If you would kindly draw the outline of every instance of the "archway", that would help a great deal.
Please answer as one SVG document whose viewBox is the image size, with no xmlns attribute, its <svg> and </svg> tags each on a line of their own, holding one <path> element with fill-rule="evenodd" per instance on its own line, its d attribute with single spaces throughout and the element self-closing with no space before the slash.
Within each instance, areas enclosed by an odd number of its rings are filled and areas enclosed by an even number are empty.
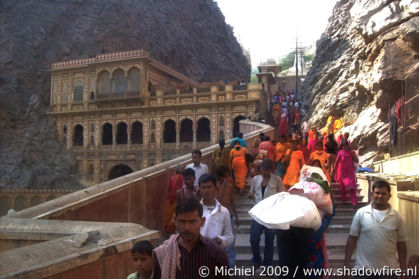
<svg viewBox="0 0 419 279">
<path fill-rule="evenodd" d="M 168 120 L 166 120 L 164 124 L 164 133 L 163 137 L 164 143 L 175 143 L 176 141 L 176 122 L 170 119 Z"/>
<path fill-rule="evenodd" d="M 198 122 L 197 133 L 197 141 L 200 142 L 205 142 L 210 141 L 211 133 L 210 127 L 210 123 L 209 119 L 205 118 L 201 118 Z"/>
<path fill-rule="evenodd" d="M 131 143 L 134 144 L 143 144 L 143 126 L 141 122 L 137 121 L 136 121 L 132 124 L 131 131 Z"/>
<path fill-rule="evenodd" d="M 108 180 L 111 180 L 121 176 L 123 176 L 133 172 L 133 170 L 128 166 L 123 164 L 119 164 L 111 168 L 108 174 Z"/>
<path fill-rule="evenodd" d="M 123 122 L 121 122 L 117 125 L 117 129 L 116 142 L 118 144 L 127 144 L 128 139 L 127 128 L 127 124 Z"/>
<path fill-rule="evenodd" d="M 140 70 L 136 67 L 131 67 L 128 72 L 127 89 L 128 92 L 139 92 L 140 90 Z"/>
<path fill-rule="evenodd" d="M 105 70 L 104 70 L 98 74 L 98 94 L 101 95 L 106 95 L 111 93 L 111 81 L 109 72 Z"/>
<path fill-rule="evenodd" d="M 241 115 L 238 116 L 234 118 L 233 129 L 233 138 L 238 136 L 238 135 L 240 131 L 239 121 L 242 120 L 246 119 L 247 118 Z"/>
<path fill-rule="evenodd" d="M 105 145 L 112 145 L 113 141 L 113 128 L 111 124 L 110 123 L 106 123 L 103 125 L 102 138 L 102 144 Z"/>
<path fill-rule="evenodd" d="M 74 129 L 73 142 L 73 146 L 83 146 L 83 126 L 79 124 L 77 125 L 76 125 Z"/>
<path fill-rule="evenodd" d="M 180 142 L 192 142 L 193 140 L 193 127 L 192 129 L 193 124 L 192 120 L 188 119 L 184 119 L 181 121 L 180 136 Z"/>
<path fill-rule="evenodd" d="M 118 69 L 113 72 L 112 84 L 113 94 L 119 95 L 123 94 L 126 90 L 126 80 L 124 72 L 122 69 Z"/>
</svg>

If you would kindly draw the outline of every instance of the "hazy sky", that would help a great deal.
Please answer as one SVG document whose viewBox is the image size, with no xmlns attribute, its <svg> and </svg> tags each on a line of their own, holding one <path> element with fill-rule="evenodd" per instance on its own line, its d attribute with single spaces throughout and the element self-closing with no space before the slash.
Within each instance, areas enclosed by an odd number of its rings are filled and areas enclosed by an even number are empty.
<svg viewBox="0 0 419 279">
<path fill-rule="evenodd" d="M 226 18 L 226 22 L 233 27 L 236 36 L 246 49 L 250 50 L 252 58 L 252 66 L 254 67 L 268 58 L 278 58 L 292 51 L 295 46 L 296 33 L 303 46 L 307 46 L 319 39 L 326 27 L 334 6 L 337 0 L 231 0 L 215 0 Z"/>
</svg>

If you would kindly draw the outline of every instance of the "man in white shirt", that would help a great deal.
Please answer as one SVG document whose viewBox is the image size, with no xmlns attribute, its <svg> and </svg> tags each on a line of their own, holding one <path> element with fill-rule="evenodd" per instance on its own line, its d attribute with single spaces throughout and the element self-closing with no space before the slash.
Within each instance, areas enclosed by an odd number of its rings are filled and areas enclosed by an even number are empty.
<svg viewBox="0 0 419 279">
<path fill-rule="evenodd" d="M 216 178 L 213 175 L 205 174 L 199 178 L 200 191 L 202 198 L 201 202 L 203 207 L 203 217 L 205 217 L 205 222 L 200 231 L 202 235 L 210 239 L 213 239 L 225 249 L 234 241 L 230 219 L 230 214 L 227 208 L 221 205 L 216 198 L 217 186 Z"/>
<path fill-rule="evenodd" d="M 349 268 L 352 255 L 356 246 L 355 268 L 359 269 L 363 267 L 378 269 L 387 266 L 391 268 L 397 268 L 406 269 L 406 243 L 407 237 L 405 225 L 402 219 L 396 210 L 394 210 L 388 202 L 391 196 L 390 191 L 390 186 L 387 181 L 381 180 L 375 182 L 372 187 L 372 203 L 358 210 L 354 216 L 346 246 L 345 255 L 345 265 Z"/>
<path fill-rule="evenodd" d="M 262 264 L 265 266 L 270 266 L 273 262 L 273 243 L 275 234 L 273 230 L 266 227 L 258 223 L 254 220 L 252 220 L 250 231 L 250 241 L 253 255 L 252 259 L 252 263 L 254 266 L 258 266 Z M 262 200 L 276 193 L 284 191 L 284 187 L 281 178 L 273 174 L 272 171 L 274 167 L 274 163 L 269 159 L 264 159 L 261 166 L 262 174 L 256 176 L 252 179 L 251 186 L 248 197 L 254 199 L 256 204 Z M 262 232 L 265 232 L 265 240 L 264 257 L 262 262 L 260 254 L 260 240 Z"/>
<path fill-rule="evenodd" d="M 187 165 L 185 168 L 192 168 L 195 172 L 195 179 L 194 184 L 195 190 L 199 190 L 199 186 L 198 182 L 201 175 L 206 174 L 210 173 L 209 172 L 207 165 L 204 164 L 200 162 L 202 154 L 200 150 L 194 150 L 192 153 L 192 159 L 193 163 Z"/>
</svg>

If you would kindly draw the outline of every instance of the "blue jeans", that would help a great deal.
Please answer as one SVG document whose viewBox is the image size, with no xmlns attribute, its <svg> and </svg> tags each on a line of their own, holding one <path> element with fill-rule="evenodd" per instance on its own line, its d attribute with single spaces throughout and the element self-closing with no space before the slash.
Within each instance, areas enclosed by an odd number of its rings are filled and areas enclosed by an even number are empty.
<svg viewBox="0 0 419 279">
<path fill-rule="evenodd" d="M 235 220 L 232 214 L 230 217 L 230 220 L 233 234 L 234 235 L 234 239 L 231 245 L 225 248 L 225 252 L 226 252 L 228 259 L 230 269 L 231 268 L 235 266 L 235 260 L 236 256 L 235 245 L 236 236 L 235 227 Z"/>
<path fill-rule="evenodd" d="M 273 252 L 274 238 L 275 234 L 273 230 L 266 227 L 258 223 L 254 220 L 252 220 L 250 230 L 250 242 L 253 256 L 252 259 L 252 264 L 255 265 L 262 264 L 266 266 L 272 265 L 273 261 Z M 265 240 L 264 257 L 262 262 L 260 254 L 260 242 L 261 234 L 265 231 Z"/>
</svg>

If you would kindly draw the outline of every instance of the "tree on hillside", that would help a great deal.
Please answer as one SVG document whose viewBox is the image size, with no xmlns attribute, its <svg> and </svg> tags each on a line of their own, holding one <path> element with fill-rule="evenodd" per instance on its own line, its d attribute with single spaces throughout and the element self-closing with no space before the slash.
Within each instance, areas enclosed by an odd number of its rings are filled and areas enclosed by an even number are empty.
<svg viewBox="0 0 419 279">
<path fill-rule="evenodd" d="M 278 65 L 281 66 L 283 72 L 293 67 L 294 66 L 295 56 L 295 51 L 293 51 L 280 58 L 279 61 Z M 315 56 L 314 54 L 303 54 L 304 61 L 305 63 L 313 61 Z"/>
<path fill-rule="evenodd" d="M 295 51 L 293 51 L 288 54 L 280 58 L 278 65 L 281 66 L 282 70 L 283 71 L 284 71 L 290 68 L 294 65 L 295 55 Z"/>
</svg>

